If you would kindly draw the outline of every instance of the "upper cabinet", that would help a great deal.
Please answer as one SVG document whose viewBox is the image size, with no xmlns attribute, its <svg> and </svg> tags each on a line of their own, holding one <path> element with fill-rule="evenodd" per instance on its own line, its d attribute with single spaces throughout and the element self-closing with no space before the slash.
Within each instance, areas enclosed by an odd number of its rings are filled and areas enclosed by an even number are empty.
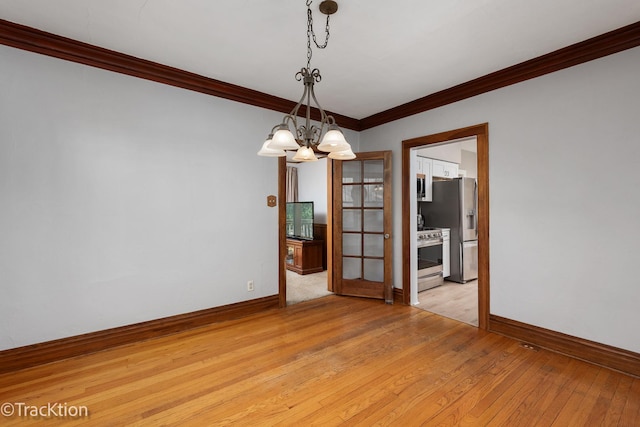
<svg viewBox="0 0 640 427">
<path fill-rule="evenodd" d="M 432 162 L 432 176 L 435 177 L 445 178 L 449 178 L 449 179 L 458 177 L 458 164 L 434 159 Z"/>
<path fill-rule="evenodd" d="M 426 161 L 431 162 L 431 159 L 429 159 L 419 156 L 416 157 L 417 161 L 417 167 L 416 169 L 418 174 L 424 174 L 425 172 L 425 163 Z M 428 166 L 430 171 L 430 163 Z"/>
<path fill-rule="evenodd" d="M 418 201 L 432 201 L 432 182 L 433 178 L 441 178 L 450 179 L 458 177 L 459 168 L 458 164 L 419 156 L 416 156 L 416 170 L 418 175 Z"/>
</svg>

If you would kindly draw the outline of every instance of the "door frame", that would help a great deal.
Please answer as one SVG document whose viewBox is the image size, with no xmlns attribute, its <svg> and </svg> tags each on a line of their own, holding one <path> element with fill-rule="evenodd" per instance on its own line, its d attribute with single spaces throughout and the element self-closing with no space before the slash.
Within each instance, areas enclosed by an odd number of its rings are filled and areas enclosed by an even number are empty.
<svg viewBox="0 0 640 427">
<path fill-rule="evenodd" d="M 477 143 L 477 171 L 478 193 L 478 311 L 479 329 L 488 330 L 490 309 L 490 292 L 489 243 L 489 179 L 488 136 L 488 122 L 468 127 L 415 138 L 402 141 L 402 254 L 403 260 L 411 260 L 410 240 L 412 236 L 410 225 L 410 209 L 412 197 L 410 190 L 410 152 L 412 148 L 449 141 L 462 138 L 475 136 Z M 403 288 L 403 303 L 410 306 L 411 271 L 409 262 L 403 262 L 402 278 Z"/>
<path fill-rule="evenodd" d="M 286 178 L 287 168 L 286 157 L 278 157 L 278 194 L 277 198 L 278 214 L 278 251 L 279 305 L 280 309 L 286 307 L 287 296 L 286 293 L 286 273 L 285 264 L 287 248 L 286 243 Z"/>
</svg>

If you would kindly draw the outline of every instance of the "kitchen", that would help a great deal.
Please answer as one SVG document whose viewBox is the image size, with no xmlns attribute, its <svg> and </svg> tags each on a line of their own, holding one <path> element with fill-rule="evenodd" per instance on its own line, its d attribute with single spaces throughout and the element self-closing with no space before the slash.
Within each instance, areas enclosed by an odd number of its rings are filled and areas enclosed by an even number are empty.
<svg viewBox="0 0 640 427">
<path fill-rule="evenodd" d="M 448 142 L 434 146 L 419 147 L 412 152 L 412 159 L 416 185 L 413 205 L 416 215 L 415 241 L 416 245 L 416 271 L 412 295 L 412 304 L 416 307 L 477 326 L 478 322 L 478 296 L 477 279 L 478 275 L 477 208 L 477 169 L 476 138 L 467 138 Z"/>
</svg>

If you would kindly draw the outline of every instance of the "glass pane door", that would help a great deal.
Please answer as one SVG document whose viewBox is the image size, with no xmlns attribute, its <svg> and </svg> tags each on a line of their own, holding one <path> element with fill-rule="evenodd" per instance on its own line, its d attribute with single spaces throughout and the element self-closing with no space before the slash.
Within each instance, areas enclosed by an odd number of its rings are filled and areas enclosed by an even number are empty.
<svg viewBox="0 0 640 427">
<path fill-rule="evenodd" d="M 384 202 L 390 199 L 390 182 L 390 152 L 379 153 L 359 153 L 357 159 L 348 161 L 336 162 L 334 181 L 334 194 L 339 196 L 335 204 L 334 217 L 339 217 L 340 221 L 336 221 L 335 234 L 339 234 L 335 240 L 342 252 L 336 262 L 340 276 L 335 278 L 340 281 L 341 286 L 336 286 L 337 293 L 342 294 L 388 299 L 390 291 L 384 288 L 390 285 L 390 269 L 385 262 L 391 251 L 388 230 L 390 226 L 390 207 Z"/>
</svg>

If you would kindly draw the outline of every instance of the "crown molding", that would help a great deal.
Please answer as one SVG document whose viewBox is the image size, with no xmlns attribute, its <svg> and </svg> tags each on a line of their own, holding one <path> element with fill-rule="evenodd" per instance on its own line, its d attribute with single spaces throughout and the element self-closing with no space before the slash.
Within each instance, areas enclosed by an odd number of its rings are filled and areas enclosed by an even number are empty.
<svg viewBox="0 0 640 427">
<path fill-rule="evenodd" d="M 580 64 L 635 47 L 640 46 L 640 21 L 632 24 L 583 41 L 538 57 L 432 94 L 370 116 L 360 120 L 360 129 L 364 130 L 472 97 Z"/>
<path fill-rule="evenodd" d="M 153 81 L 280 112 L 289 113 L 297 103 L 264 93 L 117 52 L 0 19 L 0 44 Z M 640 46 L 640 21 L 626 26 L 478 78 L 462 84 L 437 92 L 359 120 L 351 117 L 329 112 L 343 128 L 361 131 L 498 89 L 632 48 Z M 312 119 L 319 120 L 321 115 L 316 108 L 312 108 Z"/>
<path fill-rule="evenodd" d="M 240 86 L 213 79 L 189 72 L 75 40 L 4 20 L 0 20 L 0 44 L 57 58 L 128 75 L 202 93 L 288 114 L 295 107 L 296 102 Z M 359 130 L 359 120 L 327 111 L 327 115 L 333 115 L 337 123 L 344 128 Z M 311 119 L 320 120 L 320 111 L 316 108 L 312 108 Z M 300 113 L 305 114 L 306 110 L 301 108 Z"/>
</svg>

